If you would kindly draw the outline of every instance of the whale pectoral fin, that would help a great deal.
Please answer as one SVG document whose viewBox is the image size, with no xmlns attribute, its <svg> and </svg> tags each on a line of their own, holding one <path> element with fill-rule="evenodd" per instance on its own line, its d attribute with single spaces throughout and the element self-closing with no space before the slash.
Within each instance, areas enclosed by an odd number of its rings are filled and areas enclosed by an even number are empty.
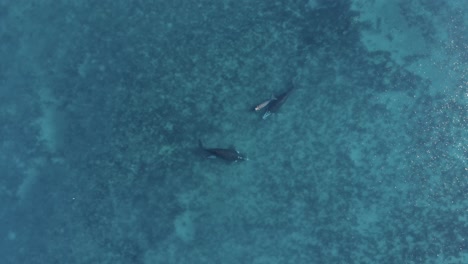
<svg viewBox="0 0 468 264">
<path fill-rule="evenodd" d="M 199 138 L 198 140 L 198 147 L 201 149 L 205 149 L 201 140 Z"/>
<path fill-rule="evenodd" d="M 269 116 L 271 115 L 271 111 L 266 111 L 262 117 L 263 121 L 264 120 Z"/>
</svg>

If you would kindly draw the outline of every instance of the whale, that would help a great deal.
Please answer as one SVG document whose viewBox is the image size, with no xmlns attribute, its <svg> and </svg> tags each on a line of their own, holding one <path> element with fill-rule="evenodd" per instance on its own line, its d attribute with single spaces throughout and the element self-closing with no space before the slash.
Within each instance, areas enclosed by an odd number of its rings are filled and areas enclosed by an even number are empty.
<svg viewBox="0 0 468 264">
<path fill-rule="evenodd" d="M 233 148 L 223 149 L 225 148 L 208 148 L 204 147 L 201 140 L 198 140 L 198 144 L 200 149 L 201 149 L 206 153 L 207 153 L 209 158 L 219 158 L 226 161 L 230 162 L 245 161 L 249 159 L 243 155 L 239 152 Z"/>
<path fill-rule="evenodd" d="M 277 100 L 273 100 L 266 106 L 266 110 L 262 117 L 262 119 L 265 119 L 273 113 L 276 113 L 285 102 L 295 88 L 293 85 L 288 89 L 288 90 L 279 95 L 275 97 L 276 99 Z"/>
<path fill-rule="evenodd" d="M 270 99 L 266 100 L 259 104 L 254 108 L 255 111 L 259 111 L 263 109 L 267 106 L 273 101 L 277 99 L 272 95 Z"/>
</svg>

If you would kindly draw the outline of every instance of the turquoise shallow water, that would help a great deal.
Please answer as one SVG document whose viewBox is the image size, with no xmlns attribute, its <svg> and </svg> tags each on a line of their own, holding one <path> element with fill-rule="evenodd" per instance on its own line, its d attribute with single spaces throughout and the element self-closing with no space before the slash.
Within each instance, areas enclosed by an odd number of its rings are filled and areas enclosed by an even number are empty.
<svg viewBox="0 0 468 264">
<path fill-rule="evenodd" d="M 1 263 L 296 263 L 468 263 L 468 48 L 467 9 L 463 1 L 322 1 L 83 1 L 0 1 L 0 241 Z M 208 158 L 198 147 L 199 138 L 206 147 L 237 149 L 250 160 L 232 163 Z M 277 112 L 262 120 L 263 111 L 253 112 L 254 106 L 286 91 L 291 85 L 296 88 Z"/>
</svg>

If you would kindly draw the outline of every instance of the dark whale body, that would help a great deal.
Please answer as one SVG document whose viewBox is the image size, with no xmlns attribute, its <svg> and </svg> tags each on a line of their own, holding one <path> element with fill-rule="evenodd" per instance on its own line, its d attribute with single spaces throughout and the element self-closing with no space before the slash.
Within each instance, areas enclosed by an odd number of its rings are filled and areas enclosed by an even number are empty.
<svg viewBox="0 0 468 264">
<path fill-rule="evenodd" d="M 271 103 L 267 105 L 266 111 L 262 117 L 262 119 L 266 119 L 267 117 L 273 113 L 276 113 L 285 102 L 289 96 L 295 88 L 293 85 L 291 88 L 290 88 L 285 92 L 277 96 L 276 95 L 276 100 L 271 101 Z"/>
<path fill-rule="evenodd" d="M 240 154 L 237 150 L 233 149 L 213 148 L 205 148 L 202 143 L 200 139 L 198 142 L 199 143 L 199 147 L 204 151 L 209 154 L 209 157 L 216 157 L 222 159 L 226 161 L 233 162 L 239 161 L 248 160 L 247 158 Z"/>
</svg>

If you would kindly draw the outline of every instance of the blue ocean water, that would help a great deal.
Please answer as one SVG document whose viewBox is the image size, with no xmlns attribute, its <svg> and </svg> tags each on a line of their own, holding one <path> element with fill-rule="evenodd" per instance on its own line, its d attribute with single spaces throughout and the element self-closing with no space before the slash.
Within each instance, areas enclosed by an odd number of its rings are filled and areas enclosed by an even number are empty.
<svg viewBox="0 0 468 264">
<path fill-rule="evenodd" d="M 386 0 L 340 0 L 178 1 L 0 0 L 0 263 L 167 263 L 251 263 L 255 264 L 310 263 L 468 263 L 468 9 L 465 1 Z M 200 139 L 206 148 L 221 148 L 228 153 L 236 149 L 250 160 L 234 162 L 208 158 L 198 145 Z M 261 115 L 291 87 L 295 88 L 277 111 L 263 120 Z M 272 98 L 277 99 L 256 113 L 254 107 Z"/>
</svg>

